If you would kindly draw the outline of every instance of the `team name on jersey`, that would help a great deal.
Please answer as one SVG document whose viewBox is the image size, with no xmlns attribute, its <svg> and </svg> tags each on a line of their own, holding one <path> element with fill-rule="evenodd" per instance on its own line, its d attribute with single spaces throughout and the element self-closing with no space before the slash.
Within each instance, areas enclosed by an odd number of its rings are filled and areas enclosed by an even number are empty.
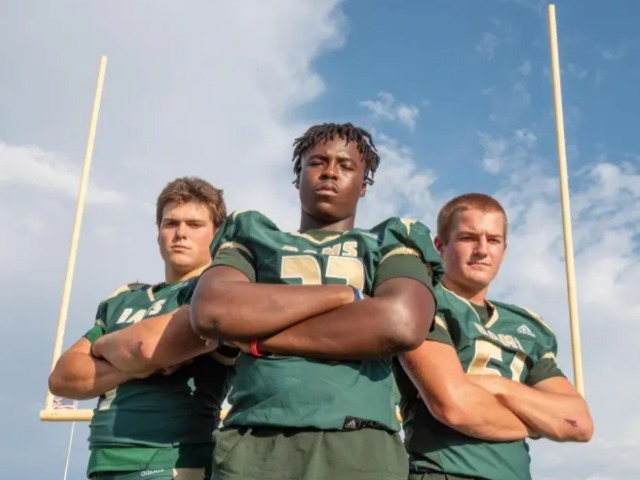
<svg viewBox="0 0 640 480">
<path fill-rule="evenodd" d="M 518 339 L 510 335 L 501 334 L 497 334 L 487 329 L 480 323 L 474 322 L 474 324 L 477 329 L 482 335 L 492 339 L 500 343 L 504 346 L 519 350 L 523 352 L 525 351 Z"/>
<path fill-rule="evenodd" d="M 131 324 L 136 323 L 149 316 L 157 315 L 161 311 L 163 307 L 166 302 L 166 299 L 160 299 L 153 303 L 151 307 L 147 309 L 141 309 L 137 310 L 134 315 L 134 309 L 130 308 L 125 308 L 116 322 L 116 324 L 131 323 Z"/>
<path fill-rule="evenodd" d="M 282 250 L 293 252 L 298 252 L 302 253 L 315 254 L 319 253 L 323 255 L 339 256 L 358 257 L 358 245 L 357 241 L 346 241 L 329 247 L 325 247 L 319 252 L 316 250 L 307 249 L 300 251 L 297 247 L 286 245 L 282 247 Z"/>
</svg>

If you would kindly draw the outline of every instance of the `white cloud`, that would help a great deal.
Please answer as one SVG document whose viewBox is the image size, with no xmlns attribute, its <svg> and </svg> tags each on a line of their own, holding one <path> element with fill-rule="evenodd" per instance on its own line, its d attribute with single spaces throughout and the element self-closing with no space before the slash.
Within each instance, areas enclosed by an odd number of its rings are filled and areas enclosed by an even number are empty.
<svg viewBox="0 0 640 480">
<path fill-rule="evenodd" d="M 414 105 L 397 103 L 393 95 L 383 91 L 378 93 L 377 98 L 375 99 L 361 101 L 360 105 L 370 111 L 376 119 L 391 121 L 397 121 L 401 123 L 411 130 L 415 128 L 417 118 L 419 114 L 419 109 Z M 423 105 L 429 106 L 425 104 L 423 100 Z"/>
<path fill-rule="evenodd" d="M 531 62 L 527 60 L 522 63 L 517 69 L 520 74 L 526 77 L 527 76 L 532 72 L 532 66 Z"/>
<path fill-rule="evenodd" d="M 587 77 L 587 76 L 589 72 L 584 68 L 578 65 L 573 63 L 569 63 L 567 67 L 567 72 L 572 76 L 579 80 L 582 80 Z"/>
<path fill-rule="evenodd" d="M 542 479 L 635 478 L 640 472 L 634 457 L 640 446 L 635 433 L 640 424 L 640 418 L 635 409 L 640 388 L 627 380 L 635 375 L 635 366 L 627 358 L 640 347 L 638 321 L 640 314 L 640 303 L 637 298 L 637 286 L 640 280 L 640 163 L 634 158 L 627 162 L 614 153 L 595 158 L 579 171 L 570 171 L 571 206 L 583 358 L 587 398 L 594 418 L 596 434 L 591 444 L 556 444 L 544 441 L 532 442 L 533 477 Z M 507 210 L 510 222 L 509 245 L 506 260 L 491 292 L 492 297 L 527 306 L 540 313 L 556 332 L 559 342 L 559 359 L 561 366 L 570 377 L 572 373 L 560 200 L 556 171 L 546 172 L 547 162 L 539 156 L 536 136 L 531 129 L 519 129 L 508 137 L 480 134 L 479 139 L 487 158 L 498 158 L 500 186 L 496 194 Z"/>
<path fill-rule="evenodd" d="M 318 98 L 325 86 L 312 65 L 318 55 L 343 43 L 344 19 L 336 1 L 290 0 L 227 2 L 199 2 L 186 7 L 169 1 L 143 0 L 122 7 L 117 4 L 98 5 L 62 0 L 54 5 L 44 2 L 13 3 L 3 10 L 3 27 L 0 31 L 0 62 L 4 67 L 0 85 L 0 124 L 7 125 L 0 146 L 0 251 L 6 298 L 13 299 L 6 314 L 16 319 L 7 325 L 0 344 L 7 358 L 22 358 L 18 377 L 10 364 L 0 364 L 13 413 L 3 429 L 12 433 L 1 446 L 7 454 L 2 470 L 8 478 L 50 478 L 50 472 L 63 464 L 69 425 L 39 423 L 36 406 L 42 404 L 66 264 L 88 118 L 94 88 L 98 55 L 106 51 L 109 59 L 88 196 L 75 271 L 65 346 L 76 340 L 92 322 L 97 302 L 120 284 L 138 279 L 151 282 L 163 279 L 163 267 L 156 247 L 153 204 L 160 189 L 175 176 L 199 175 L 224 188 L 229 208 L 259 208 L 285 228 L 297 227 L 298 210 L 291 163 L 291 143 L 310 123 L 298 121 L 299 108 Z M 86 425 L 77 425 L 70 478 L 83 478 L 87 460 Z M 25 357 L 16 338 L 28 338 L 34 354 Z M 20 45 L 20 56 L 9 45 Z"/>
<path fill-rule="evenodd" d="M 537 142 L 537 137 L 531 130 L 522 128 L 514 131 L 511 139 L 506 139 L 502 136 L 493 136 L 479 131 L 478 136 L 480 143 L 483 148 L 482 168 L 489 173 L 496 174 L 502 172 L 505 168 L 509 169 L 512 165 L 522 163 L 525 159 L 535 147 Z"/>
<path fill-rule="evenodd" d="M 614 61 L 619 60 L 625 57 L 626 51 L 625 47 L 622 45 L 614 47 L 605 47 L 600 49 L 602 58 L 607 61 Z"/>
<path fill-rule="evenodd" d="M 484 32 L 481 39 L 475 46 L 475 50 L 481 54 L 486 60 L 492 60 L 495 54 L 496 50 L 500 44 L 499 38 L 495 34 L 488 32 Z"/>
<path fill-rule="evenodd" d="M 391 138 L 379 134 L 378 147 L 381 158 L 380 168 L 375 176 L 376 183 L 368 188 L 367 194 L 362 202 L 359 212 L 358 224 L 364 226 L 372 226 L 374 222 L 393 216 L 405 216 L 427 221 L 430 225 L 434 219 L 435 202 L 432 196 L 431 189 L 436 177 L 435 172 L 421 168 L 416 161 L 412 151 Z"/>
<path fill-rule="evenodd" d="M 80 168 L 73 168 L 57 154 L 35 147 L 25 147 L 6 144 L 0 141 L 0 183 L 23 186 L 29 188 L 33 191 L 47 191 L 65 196 L 73 199 L 77 198 L 80 180 Z M 126 197 L 123 193 L 116 190 L 103 188 L 93 184 L 88 187 L 87 202 L 114 204 L 123 203 Z M 78 164 L 83 162 L 79 159 Z"/>
</svg>

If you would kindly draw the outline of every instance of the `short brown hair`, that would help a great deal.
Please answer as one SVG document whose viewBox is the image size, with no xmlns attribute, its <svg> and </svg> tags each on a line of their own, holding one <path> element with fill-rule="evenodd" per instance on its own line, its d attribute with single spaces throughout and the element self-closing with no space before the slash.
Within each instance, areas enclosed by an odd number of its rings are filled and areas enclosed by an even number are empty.
<svg viewBox="0 0 640 480">
<path fill-rule="evenodd" d="M 480 193 L 468 193 L 456 197 L 448 201 L 441 209 L 438 215 L 437 222 L 437 235 L 444 244 L 448 244 L 450 231 L 456 215 L 460 212 L 471 209 L 475 209 L 486 213 L 495 212 L 502 213 L 504 220 L 504 236 L 506 240 L 508 225 L 506 212 L 500 203 L 492 197 L 488 195 Z"/>
<path fill-rule="evenodd" d="M 161 224 L 164 207 L 169 203 L 174 202 L 181 203 L 194 202 L 203 204 L 209 209 L 214 228 L 219 228 L 225 220 L 227 216 L 225 202 L 223 196 L 223 191 L 214 187 L 206 181 L 196 177 L 182 177 L 169 182 L 164 188 L 158 197 L 156 205 L 156 222 L 158 226 Z"/>
</svg>

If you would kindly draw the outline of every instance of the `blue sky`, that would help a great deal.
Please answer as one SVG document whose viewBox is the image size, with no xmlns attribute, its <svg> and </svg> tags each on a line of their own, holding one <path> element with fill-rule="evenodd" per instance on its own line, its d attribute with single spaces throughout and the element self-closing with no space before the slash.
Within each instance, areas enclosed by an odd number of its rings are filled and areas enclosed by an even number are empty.
<svg viewBox="0 0 640 480">
<path fill-rule="evenodd" d="M 432 225 L 439 206 L 453 195 L 473 190 L 495 194 L 506 206 L 511 222 L 509 253 L 490 296 L 525 305 L 542 314 L 558 335 L 561 366 L 571 375 L 570 352 L 545 4 L 534 0 L 439 1 L 311 0 L 256 0 L 180 3 L 152 0 L 98 5 L 74 0 L 20 2 L 4 2 L 0 26 L 0 216 L 0 257 L 6 306 L 0 370 L 6 383 L 0 394 L 3 467 L 7 477 L 61 479 L 69 424 L 41 424 L 36 416 L 43 403 L 99 54 L 110 57 L 65 340 L 68 346 L 90 326 L 98 301 L 120 284 L 134 280 L 159 281 L 163 272 L 155 243 L 152 208 L 160 188 L 175 176 L 197 174 L 224 188 L 230 208 L 259 208 L 285 228 L 295 228 L 298 216 L 296 193 L 291 184 L 291 141 L 316 121 L 353 121 L 373 131 L 383 159 L 376 182 L 362 202 L 357 223 L 365 227 L 392 215 L 409 215 Z M 637 287 L 640 283 L 640 142 L 635 131 L 640 119 L 638 5 L 631 0 L 610 2 L 560 0 L 557 8 L 586 390 L 597 430 L 590 445 L 559 445 L 540 440 L 532 446 L 534 479 L 600 480 L 637 477 L 640 386 L 633 382 L 640 335 Z M 86 462 L 87 425 L 77 425 L 70 478 L 82 478 Z"/>
</svg>

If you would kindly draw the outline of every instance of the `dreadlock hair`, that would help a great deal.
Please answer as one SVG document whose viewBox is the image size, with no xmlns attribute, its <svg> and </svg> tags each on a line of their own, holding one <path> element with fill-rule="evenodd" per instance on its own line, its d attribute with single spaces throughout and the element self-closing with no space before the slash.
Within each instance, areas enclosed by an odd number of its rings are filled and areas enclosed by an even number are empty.
<svg viewBox="0 0 640 480">
<path fill-rule="evenodd" d="M 373 185 L 374 181 L 373 177 L 380 163 L 380 158 L 370 133 L 363 128 L 357 127 L 350 123 L 339 124 L 333 123 L 325 123 L 310 127 L 303 135 L 295 139 L 293 143 L 294 151 L 292 160 L 294 163 L 293 170 L 296 177 L 294 184 L 298 184 L 302 168 L 301 161 L 304 154 L 310 149 L 314 147 L 321 142 L 330 141 L 336 137 L 340 137 L 348 143 L 353 142 L 357 143 L 359 153 L 361 154 L 365 163 L 365 182 L 369 185 Z"/>
</svg>

